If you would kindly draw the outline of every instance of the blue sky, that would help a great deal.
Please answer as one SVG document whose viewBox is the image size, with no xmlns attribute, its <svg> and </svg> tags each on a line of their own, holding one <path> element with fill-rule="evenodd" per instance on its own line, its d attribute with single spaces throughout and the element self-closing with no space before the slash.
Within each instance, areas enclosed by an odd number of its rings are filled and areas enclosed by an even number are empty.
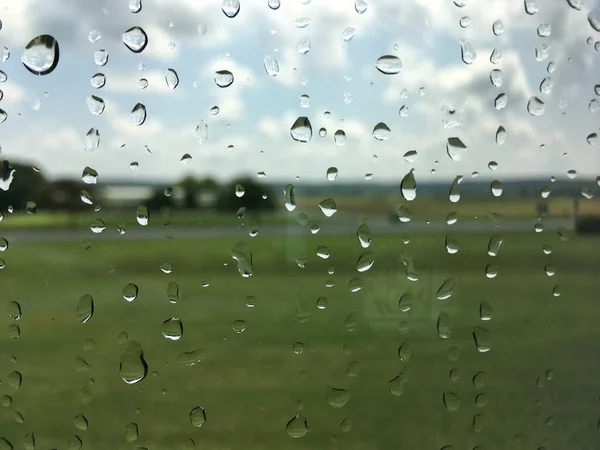
<svg viewBox="0 0 600 450">
<path fill-rule="evenodd" d="M 362 180 L 367 173 L 373 173 L 373 182 L 399 181 L 413 167 L 417 179 L 452 179 L 457 175 L 469 176 L 475 171 L 490 179 L 538 176 L 564 178 L 571 168 L 586 177 L 599 175 L 598 147 L 587 144 L 586 137 L 598 130 L 600 111 L 591 114 L 587 105 L 595 97 L 594 84 L 600 84 L 598 53 L 593 44 L 600 36 L 587 22 L 588 10 L 597 6 L 588 0 L 580 12 L 563 0 L 540 2 L 536 15 L 526 15 L 522 1 L 469 2 L 460 9 L 450 0 L 370 0 L 366 13 L 357 14 L 353 0 L 284 0 L 277 11 L 268 8 L 267 0 L 240 0 L 240 13 L 228 19 L 221 10 L 221 0 L 143 0 L 142 12 L 131 14 L 127 0 L 92 2 L 85 0 L 0 0 L 0 45 L 8 47 L 12 56 L 0 66 L 9 78 L 0 87 L 4 94 L 0 104 L 9 117 L 0 127 L 1 156 L 10 159 L 26 159 L 40 166 L 47 176 L 79 177 L 85 165 L 97 169 L 101 179 L 123 178 L 168 181 L 189 173 L 226 179 L 236 175 L 263 172 L 273 181 L 324 181 L 328 166 L 338 167 L 341 181 Z M 26 43 L 39 34 L 52 34 L 60 44 L 60 64 L 50 75 L 35 77 L 19 62 Z M 121 42 L 121 34 L 134 25 L 144 28 L 150 40 L 141 54 L 133 54 Z M 290 136 L 289 128 L 300 115 L 310 118 L 314 136 L 308 144 L 295 142 Z M 386 53 L 401 58 L 404 68 L 398 75 L 384 75 L 375 69 L 375 61 Z M 442 122 L 442 106 L 463 105 L 462 126 L 446 129 Z M 459 163 L 448 158 L 445 146 L 448 137 L 459 137 L 469 148 Z M 144 126 L 134 127 L 128 113 L 138 101 L 146 105 L 148 116 Z M 461 59 L 460 39 L 468 39 L 478 55 L 474 63 L 467 66 Z M 212 81 L 215 70 L 231 70 L 236 81 L 222 90 Z M 103 115 L 93 116 L 85 103 L 90 94 L 103 98 L 107 105 Z M 533 118 L 527 111 L 527 102 L 533 94 L 545 102 L 545 115 Z M 100 131 L 101 144 L 94 152 L 85 151 L 85 135 L 92 126 Z M 280 73 L 271 78 L 263 68 L 264 55 L 272 55 L 279 61 Z M 392 131 L 387 141 L 377 141 L 371 136 L 374 125 L 385 122 Z M 202 146 L 196 142 L 195 129 L 202 119 L 209 125 L 209 139 Z M 180 82 L 176 90 L 169 90 L 163 78 L 168 67 L 177 71 Z M 110 52 L 109 64 L 100 68 L 94 63 L 93 52 L 102 48 Z M 103 89 L 94 89 L 88 80 L 99 71 L 108 78 Z M 298 41 L 306 35 L 311 40 L 311 50 L 305 55 L 297 54 Z M 550 45 L 547 60 L 536 61 L 534 49 L 544 44 Z M 491 69 L 501 69 L 503 85 L 495 88 L 489 78 Z M 348 143 L 340 148 L 332 137 L 338 128 L 345 131 Z M 507 108 L 497 111 L 493 99 L 501 93 L 508 95 Z M 552 93 L 540 94 L 539 85 L 545 77 L 552 77 Z M 502 125 L 508 132 L 503 146 L 495 144 L 496 129 Z M 494 48 L 502 49 L 504 56 L 495 66 L 488 58 Z M 354 39 L 345 43 L 340 36 L 346 27 L 356 28 Z M 536 31 L 540 24 L 551 25 L 551 36 L 540 38 Z M 492 34 L 492 22 L 502 20 L 505 32 L 499 36 Z M 414 162 L 406 162 L 402 156 L 411 149 L 419 154 Z M 297 28 L 294 20 L 304 17 L 311 19 L 307 28 Z M 87 35 L 96 29 L 103 37 L 91 44 Z M 302 93 L 311 96 L 309 108 L 299 106 Z M 459 19 L 471 17 L 471 26 L 461 29 Z M 138 79 L 148 78 L 149 88 L 140 90 Z M 179 159 L 188 152 L 193 158 L 186 166 Z M 490 172 L 488 162 L 497 161 L 499 170 Z M 329 131 L 325 139 L 317 135 L 320 126 Z M 408 106 L 408 117 L 399 116 L 401 106 Z M 549 75 L 547 65 L 554 61 L 556 70 Z M 219 115 L 210 115 L 212 106 L 220 107 Z M 139 168 L 132 173 L 130 163 L 139 162 Z"/>
</svg>

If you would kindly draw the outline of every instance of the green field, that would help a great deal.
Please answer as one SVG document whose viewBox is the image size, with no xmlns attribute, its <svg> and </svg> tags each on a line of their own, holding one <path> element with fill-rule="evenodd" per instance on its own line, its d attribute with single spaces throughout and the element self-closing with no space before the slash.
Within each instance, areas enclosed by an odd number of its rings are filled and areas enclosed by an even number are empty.
<svg viewBox="0 0 600 450">
<path fill-rule="evenodd" d="M 23 315 L 16 323 L 6 312 L 0 325 L 9 331 L 0 335 L 0 395 L 7 395 L 0 406 L 0 434 L 16 448 L 23 448 L 26 434 L 34 432 L 37 449 L 78 448 L 77 435 L 86 449 L 138 448 L 181 449 L 201 449 L 436 449 L 451 445 L 455 449 L 597 448 L 598 394 L 600 311 L 598 303 L 600 257 L 597 238 L 570 237 L 564 242 L 553 232 L 501 233 L 505 241 L 497 257 L 487 255 L 488 233 L 452 234 L 461 247 L 457 254 L 447 254 L 442 234 L 415 234 L 406 245 L 398 235 L 374 235 L 370 248 L 376 260 L 371 270 L 357 273 L 356 262 L 363 251 L 356 236 L 250 237 L 241 230 L 239 238 L 150 240 L 92 239 L 86 252 L 80 242 L 13 242 L 1 257 L 7 262 L 0 275 L 5 312 L 12 301 L 20 303 Z M 119 361 L 133 340 L 141 345 L 149 374 L 137 384 L 128 385 L 120 378 Z M 253 253 L 253 276 L 244 279 L 238 272 L 230 251 L 240 240 L 250 243 Z M 164 339 L 161 323 L 170 317 L 181 317 L 184 333 L 179 341 Z M 306 418 L 310 432 L 297 440 L 286 434 L 286 425 L 298 413 Z M 79 323 L 77 303 L 85 293 L 93 296 L 95 313 L 86 324 Z M 473 327 L 489 329 L 491 351 L 479 353 L 472 337 Z M 452 320 L 449 339 L 439 337 L 435 327 L 441 310 Z M 438 288 L 450 277 L 456 279 L 452 297 L 446 300 L 435 299 Z M 197 405 L 205 408 L 206 422 L 196 429 L 188 416 Z M 122 290 L 128 282 L 139 286 L 139 296 L 130 303 L 123 299 Z M 178 304 L 168 303 L 167 285 L 174 280 L 180 288 Z M 403 293 L 412 293 L 412 310 L 402 313 L 397 302 Z M 480 321 L 480 305 L 485 300 L 493 309 L 492 321 Z M 138 425 L 139 437 L 129 444 L 125 436 L 129 423 Z M 317 246 L 327 245 L 332 256 L 326 261 L 316 256 Z M 73 419 L 82 413 L 88 420 L 87 430 L 77 429 Z M 362 276 L 362 290 L 350 293 L 349 280 Z M 497 266 L 498 276 L 489 280 L 485 274 L 488 263 Z M 409 272 L 420 280 L 408 282 L 403 261 L 410 261 Z M 327 297 L 327 309 L 317 309 L 317 298 Z M 160 272 L 162 263 L 172 264 L 172 274 Z M 16 388 L 14 370 L 22 374 L 22 384 Z M 309 260 L 302 269 L 293 261 L 300 257 Z M 547 264 L 556 268 L 553 278 L 545 274 Z M 246 307 L 248 295 L 255 297 L 255 308 Z M 20 338 L 12 339 L 15 323 L 20 327 Z M 543 244 L 553 247 L 552 255 L 542 253 Z M 552 296 L 554 285 L 560 285 L 561 297 Z M 181 360 L 195 359 L 201 361 L 191 367 Z"/>
</svg>

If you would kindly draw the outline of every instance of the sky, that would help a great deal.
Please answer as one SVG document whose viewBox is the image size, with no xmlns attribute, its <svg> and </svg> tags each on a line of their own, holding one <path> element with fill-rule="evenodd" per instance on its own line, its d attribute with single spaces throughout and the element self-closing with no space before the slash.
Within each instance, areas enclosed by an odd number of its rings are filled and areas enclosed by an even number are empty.
<svg viewBox="0 0 600 450">
<path fill-rule="evenodd" d="M 0 0 L 0 47 L 11 54 L 0 66 L 8 78 L 1 85 L 0 107 L 8 116 L 0 126 L 1 158 L 32 162 L 49 178 L 79 178 L 86 165 L 95 169 L 101 180 L 120 180 L 168 182 L 188 174 L 224 179 L 263 172 L 270 182 L 325 182 L 328 167 L 337 167 L 340 182 L 399 182 L 413 168 L 416 180 L 450 180 L 459 175 L 496 179 L 546 177 L 566 178 L 568 170 L 575 170 L 581 179 L 600 175 L 599 143 L 590 146 L 588 136 L 599 131 L 600 103 L 594 109 L 595 85 L 600 83 L 600 52 L 593 46 L 600 36 L 588 22 L 588 14 L 600 6 L 591 0 L 536 0 L 537 12 L 528 15 L 522 1 L 490 0 L 359 0 L 367 9 L 359 14 L 354 0 L 282 0 L 279 9 L 269 8 L 269 0 L 239 0 L 240 10 L 232 19 L 223 12 L 223 0 L 142 0 L 142 10 L 132 14 L 128 0 Z M 61 52 L 57 68 L 41 77 L 28 72 L 20 60 L 26 46 L 35 36 L 49 34 L 57 40 Z M 143 52 L 134 53 L 123 44 L 122 35 L 133 26 L 143 28 L 149 40 Z M 307 117 L 313 127 L 310 142 L 296 142 L 289 131 L 299 117 Z M 403 68 L 396 74 L 383 74 L 375 63 L 384 54 L 399 57 Z M 457 162 L 447 155 L 447 139 L 457 137 L 466 145 Z M 140 127 L 133 124 L 129 113 L 138 102 L 146 106 L 147 119 Z M 101 144 L 94 151 L 86 150 L 86 135 L 91 128 L 98 130 Z M 215 71 L 231 71 L 234 82 L 224 89 L 215 83 Z M 91 94 L 105 100 L 104 112 L 95 116 L 87 105 Z M 543 115 L 530 115 L 527 106 L 532 95 L 544 102 Z M 264 66 L 265 55 L 277 59 L 280 73 L 270 77 Z M 383 122 L 391 131 L 386 141 L 373 138 L 373 128 Z M 180 82 L 174 90 L 168 87 L 164 76 L 169 68 L 176 72 Z M 96 90 L 89 81 L 97 72 L 106 75 L 106 85 Z M 101 67 L 94 62 L 94 51 L 107 50 L 109 62 Z M 201 122 L 208 126 L 208 138 L 201 144 L 195 131 Z M 451 128 L 444 125 L 445 110 L 456 110 Z M 345 145 L 337 145 L 333 136 L 338 129 L 346 133 Z M 505 142 L 498 146 L 495 136 L 500 125 L 506 130 Z M 461 40 L 477 53 L 461 57 Z M 310 51 L 300 55 L 298 42 L 310 40 Z M 341 35 L 349 27 L 356 29 L 353 38 L 346 42 Z M 497 110 L 495 99 L 503 93 L 506 106 Z M 494 49 L 503 56 L 494 65 L 489 59 Z M 495 35 L 492 24 L 501 20 L 503 33 Z M 148 88 L 140 89 L 140 78 L 148 79 Z M 496 68 L 496 85 L 490 81 L 490 72 Z M 310 96 L 309 105 L 300 103 L 302 95 Z M 498 163 L 495 172 L 488 168 L 490 161 Z M 414 149 L 417 158 L 403 156 Z M 192 156 L 186 163 L 180 161 L 185 154 Z M 328 132 L 321 138 L 320 127 Z"/>
</svg>

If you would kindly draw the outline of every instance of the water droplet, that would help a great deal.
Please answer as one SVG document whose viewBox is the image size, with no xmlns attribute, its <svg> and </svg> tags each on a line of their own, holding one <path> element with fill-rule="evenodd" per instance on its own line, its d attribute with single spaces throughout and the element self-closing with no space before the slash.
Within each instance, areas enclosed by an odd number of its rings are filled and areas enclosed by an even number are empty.
<svg viewBox="0 0 600 450">
<path fill-rule="evenodd" d="M 87 430 L 88 426 L 88 421 L 85 416 L 81 415 L 77 415 L 73 420 L 73 424 L 77 430 L 83 431 Z"/>
<path fill-rule="evenodd" d="M 149 212 L 148 208 L 144 205 L 141 205 L 136 208 L 136 219 L 139 224 L 143 226 L 147 226 L 149 222 Z"/>
<path fill-rule="evenodd" d="M 170 68 L 166 70 L 165 76 L 165 80 L 168 88 L 172 90 L 173 90 L 177 87 L 179 83 L 179 79 L 177 74 L 175 70 Z"/>
<path fill-rule="evenodd" d="M 295 141 L 305 143 L 309 142 L 312 138 L 312 127 L 310 122 L 307 117 L 299 117 L 294 123 L 290 129 L 290 133 L 292 137 Z"/>
<path fill-rule="evenodd" d="M 338 169 L 335 167 L 330 167 L 329 169 L 328 167 L 326 174 L 327 178 L 329 181 L 333 181 L 337 178 L 338 174 Z"/>
<path fill-rule="evenodd" d="M 297 46 L 297 50 L 299 54 L 304 55 L 308 53 L 310 51 L 311 47 L 311 42 L 309 37 L 307 36 L 303 36 L 299 41 Z"/>
<path fill-rule="evenodd" d="M 221 71 L 216 71 L 214 74 L 214 80 L 217 86 L 221 88 L 225 88 L 231 85 L 234 81 L 234 77 L 232 73 L 230 71 L 226 70 L 219 70 Z"/>
<path fill-rule="evenodd" d="M 222 0 L 221 8 L 226 17 L 231 18 L 235 18 L 239 12 L 240 10 L 240 1 L 238 0 Z"/>
<path fill-rule="evenodd" d="M 91 77 L 90 82 L 90 83 L 94 88 L 99 89 L 105 86 L 106 82 L 106 76 L 102 73 L 97 73 Z"/>
<path fill-rule="evenodd" d="M 450 298 L 453 294 L 456 282 L 454 278 L 449 278 L 445 280 L 437 291 L 436 298 L 440 300 L 446 300 Z"/>
<path fill-rule="evenodd" d="M 237 269 L 241 276 L 247 278 L 252 276 L 253 272 L 252 251 L 250 245 L 247 243 L 242 241 L 233 246 L 231 250 L 231 254 L 232 258 L 236 261 L 237 265 Z"/>
<path fill-rule="evenodd" d="M 21 373 L 17 371 L 13 371 L 8 374 L 7 381 L 8 386 L 12 389 L 15 390 L 19 389 L 22 383 L 23 378 Z"/>
<path fill-rule="evenodd" d="M 472 21 L 472 20 L 470 17 L 466 16 L 462 17 L 461 17 L 459 21 L 459 24 L 461 28 L 467 28 L 471 25 Z"/>
<path fill-rule="evenodd" d="M 504 93 L 501 93 L 496 97 L 494 101 L 494 105 L 497 110 L 501 110 L 505 108 L 507 105 L 508 100 L 508 96 Z"/>
<path fill-rule="evenodd" d="M 444 311 L 440 311 L 438 317 L 436 326 L 437 328 L 437 332 L 438 336 L 444 339 L 448 339 L 451 336 L 453 324 L 449 314 Z"/>
<path fill-rule="evenodd" d="M 103 113 L 105 109 L 105 103 L 103 99 L 97 96 L 91 95 L 93 96 L 88 97 L 87 100 L 87 105 L 91 113 L 95 115 L 99 115 Z"/>
<path fill-rule="evenodd" d="M 236 197 L 240 198 L 244 196 L 245 192 L 245 188 L 240 184 L 236 184 L 234 188 L 234 193 Z"/>
<path fill-rule="evenodd" d="M 331 406 L 335 408 L 341 408 L 345 406 L 348 402 L 350 400 L 351 394 L 349 390 L 340 388 L 336 388 L 331 386 L 329 386 L 327 390 L 326 399 L 327 403 Z"/>
<path fill-rule="evenodd" d="M 356 266 L 357 271 L 362 273 L 368 271 L 373 265 L 375 261 L 375 256 L 373 252 L 367 251 L 362 254 L 358 259 Z"/>
<path fill-rule="evenodd" d="M 457 176 L 454 180 L 449 191 L 449 198 L 452 203 L 457 203 L 460 199 L 461 195 L 460 190 L 460 184 L 462 181 L 462 176 Z"/>
<path fill-rule="evenodd" d="M 206 413 L 204 407 L 199 406 L 192 409 L 189 414 L 190 423 L 191 423 L 193 427 L 198 428 L 202 427 L 206 421 Z"/>
<path fill-rule="evenodd" d="M 447 252 L 450 254 L 456 254 L 459 250 L 459 245 L 455 238 L 451 238 L 447 236 L 445 240 L 445 244 Z"/>
<path fill-rule="evenodd" d="M 375 65 L 377 69 L 382 73 L 388 75 L 394 75 L 399 73 L 402 69 L 402 61 L 397 57 L 393 55 L 384 55 L 377 60 Z"/>
<path fill-rule="evenodd" d="M 20 336 L 20 329 L 18 325 L 16 324 L 9 324 L 7 334 L 10 339 L 18 339 Z"/>
<path fill-rule="evenodd" d="M 346 28 L 345 28 L 342 33 L 342 40 L 346 42 L 348 42 L 352 40 L 355 35 L 356 30 L 354 28 L 350 27 Z"/>
<path fill-rule="evenodd" d="M 401 396 L 404 392 L 404 385 L 407 380 L 405 374 L 401 373 L 388 382 L 388 388 L 390 392 L 393 396 Z"/>
<path fill-rule="evenodd" d="M 443 402 L 445 407 L 449 412 L 453 412 L 459 409 L 460 405 L 461 405 L 461 401 L 458 395 L 457 394 L 450 391 L 448 391 L 443 393 Z"/>
<path fill-rule="evenodd" d="M 334 215 L 337 211 L 337 207 L 334 199 L 332 198 L 327 198 L 319 203 L 319 207 L 322 212 L 326 217 L 330 217 Z"/>
<path fill-rule="evenodd" d="M 162 333 L 164 337 L 170 340 L 174 340 L 174 341 L 178 340 L 182 337 L 183 333 L 183 325 L 181 319 L 176 317 L 171 317 L 163 322 L 161 328 Z"/>
<path fill-rule="evenodd" d="M 488 321 L 492 319 L 493 311 L 493 310 L 489 303 L 483 300 L 480 304 L 479 312 L 481 321 Z"/>
<path fill-rule="evenodd" d="M 137 440 L 139 431 L 138 430 L 138 425 L 132 422 L 132 423 L 127 424 L 125 430 L 125 439 L 127 443 L 131 443 Z"/>
<path fill-rule="evenodd" d="M 473 337 L 477 350 L 482 353 L 490 351 L 491 345 L 490 336 L 490 332 L 486 328 L 480 327 L 475 327 L 473 330 Z"/>
<path fill-rule="evenodd" d="M 130 50 L 135 53 L 141 53 L 145 48 L 148 42 L 148 37 L 144 30 L 140 27 L 134 26 L 126 31 L 122 36 L 122 41 L 125 46 Z"/>
<path fill-rule="evenodd" d="M 197 348 L 190 351 L 183 351 L 176 356 L 175 362 L 181 365 L 188 366 L 193 366 L 199 363 L 204 361 L 206 358 L 206 350 L 202 348 Z"/>
<path fill-rule="evenodd" d="M 98 175 L 97 171 L 89 167 L 85 167 L 82 173 L 82 181 L 87 184 L 96 184 L 98 179 Z"/>
<path fill-rule="evenodd" d="M 537 33 L 539 37 L 549 37 L 551 34 L 551 26 L 548 24 L 540 24 L 537 28 Z"/>
<path fill-rule="evenodd" d="M 304 94 L 300 96 L 300 106 L 303 108 L 308 108 L 310 105 L 310 98 L 308 95 Z"/>
<path fill-rule="evenodd" d="M 121 355 L 120 359 L 119 370 L 120 375 L 123 381 L 128 384 L 135 384 L 143 380 L 147 374 L 148 368 L 146 361 L 144 359 L 143 351 L 141 345 L 135 341 L 131 341 L 127 346 Z"/>
<path fill-rule="evenodd" d="M 555 267 L 551 265 L 546 265 L 544 269 L 546 274 L 546 275 L 550 277 L 555 275 L 556 271 Z"/>
<path fill-rule="evenodd" d="M 540 116 L 544 114 L 545 112 L 545 105 L 543 101 L 538 98 L 534 96 L 533 96 L 528 100 L 527 109 L 530 115 L 535 116 Z"/>
<path fill-rule="evenodd" d="M 334 134 L 334 142 L 335 142 L 337 146 L 344 146 L 346 143 L 346 135 L 344 131 L 342 130 L 337 130 Z"/>
<path fill-rule="evenodd" d="M 460 40 L 461 50 L 461 57 L 464 63 L 469 65 L 475 62 L 477 55 L 475 49 L 472 45 L 470 41 L 466 40 Z"/>
<path fill-rule="evenodd" d="M 497 145 L 503 145 L 506 141 L 507 134 L 506 130 L 503 126 L 499 126 L 499 127 L 496 132 L 496 136 L 495 139 Z"/>
<path fill-rule="evenodd" d="M 400 189 L 401 187 L 401 191 L 403 198 L 407 201 L 412 201 L 416 199 L 417 189 L 417 184 L 412 170 L 406 174 L 401 182 Z"/>
<path fill-rule="evenodd" d="M 295 27 L 302 29 L 308 27 L 311 23 L 311 19 L 307 17 L 298 17 L 300 18 L 296 18 L 294 22 Z"/>
<path fill-rule="evenodd" d="M 141 103 L 137 103 L 133 108 L 131 111 L 130 115 L 131 121 L 135 126 L 140 126 L 145 122 L 146 118 L 146 107 Z"/>
<path fill-rule="evenodd" d="M 317 256 L 318 256 L 323 259 L 328 259 L 331 255 L 331 253 L 329 249 L 325 246 L 319 246 L 317 249 Z"/>
<path fill-rule="evenodd" d="M 77 316 L 78 320 L 82 323 L 86 323 L 93 316 L 94 310 L 94 302 L 92 296 L 88 294 L 84 294 L 79 300 L 77 308 Z"/>
<path fill-rule="evenodd" d="M 374 127 L 372 134 L 375 139 L 380 141 L 384 141 L 388 139 L 390 137 L 391 133 L 390 129 L 389 128 L 385 123 L 381 122 Z"/>
<path fill-rule="evenodd" d="M 293 438 L 301 438 L 305 436 L 309 431 L 307 420 L 303 415 L 299 414 L 288 421 L 286 426 L 286 430 L 287 434 Z"/>
<path fill-rule="evenodd" d="M 587 143 L 592 146 L 595 145 L 598 140 L 598 134 L 596 133 L 590 133 L 586 138 Z"/>
<path fill-rule="evenodd" d="M 279 9 L 280 5 L 280 0 L 268 0 L 268 5 L 272 10 L 276 10 Z"/>
<path fill-rule="evenodd" d="M 244 320 L 235 320 L 233 323 L 232 328 L 235 333 L 240 334 L 244 332 L 246 330 L 247 326 L 247 322 Z"/>
<path fill-rule="evenodd" d="M 465 156 L 467 152 L 467 146 L 457 137 L 452 137 L 447 139 L 446 147 L 448 156 L 454 161 L 457 162 L 461 161 Z"/>
<path fill-rule="evenodd" d="M 355 5 L 354 3 L 355 9 L 355 10 L 357 13 L 362 14 L 366 12 L 369 6 L 366 0 L 355 0 Z"/>
<path fill-rule="evenodd" d="M 525 12 L 529 15 L 533 15 L 537 13 L 538 9 L 537 0 L 524 0 L 524 4 Z"/>
<path fill-rule="evenodd" d="M 545 77 L 540 84 L 539 89 L 541 94 L 545 95 L 549 95 L 552 91 L 553 89 L 554 83 L 551 77 Z"/>
<path fill-rule="evenodd" d="M 21 307 L 19 303 L 15 301 L 10 301 L 7 305 L 7 311 L 10 318 L 16 321 L 18 321 L 21 317 L 22 312 Z"/>
<path fill-rule="evenodd" d="M 499 69 L 493 69 L 490 73 L 490 80 L 493 86 L 497 87 L 501 87 L 503 84 L 503 72 Z"/>
<path fill-rule="evenodd" d="M 371 245 L 372 237 L 371 231 L 366 223 L 363 223 L 358 227 L 357 232 L 357 237 L 359 241 L 362 248 L 367 248 Z"/>
<path fill-rule="evenodd" d="M 495 181 L 492 181 L 490 186 L 491 192 L 493 196 L 498 197 L 502 195 L 503 189 L 501 182 L 497 180 L 493 180 Z"/>
<path fill-rule="evenodd" d="M 353 332 L 357 327 L 359 323 L 358 317 L 353 313 L 349 313 L 351 314 L 348 314 L 344 322 L 345 329 L 349 332 Z"/>
<path fill-rule="evenodd" d="M 501 20 L 497 20 L 493 22 L 492 27 L 493 34 L 497 36 L 503 34 L 504 30 L 504 25 L 502 21 Z"/>
<path fill-rule="evenodd" d="M 124 287 L 122 291 L 123 298 L 128 302 L 132 302 L 137 298 L 139 289 L 137 285 L 133 283 L 129 283 L 124 286 Z"/>
<path fill-rule="evenodd" d="M 264 67 L 265 71 L 268 75 L 272 77 L 276 77 L 279 73 L 280 70 L 278 61 L 275 57 L 270 55 L 266 55 L 264 58 Z"/>
<path fill-rule="evenodd" d="M 27 45 L 21 57 L 21 61 L 28 71 L 35 75 L 45 75 L 49 74 L 57 67 L 59 60 L 59 48 L 58 43 L 55 38 L 49 35 L 41 35 L 31 40 Z"/>
</svg>

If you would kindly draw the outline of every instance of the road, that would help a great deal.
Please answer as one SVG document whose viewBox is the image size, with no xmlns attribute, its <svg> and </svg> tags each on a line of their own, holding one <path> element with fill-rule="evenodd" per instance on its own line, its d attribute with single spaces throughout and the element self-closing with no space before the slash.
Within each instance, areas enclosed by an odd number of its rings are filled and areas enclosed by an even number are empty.
<svg viewBox="0 0 600 450">
<path fill-rule="evenodd" d="M 478 232 L 525 231 L 530 230 L 533 234 L 535 223 L 541 223 L 545 230 L 556 230 L 563 227 L 569 230 L 573 228 L 573 220 L 552 218 L 538 221 L 534 219 L 528 220 L 507 220 L 500 224 L 494 223 L 488 217 L 480 220 L 459 221 L 451 226 L 442 221 L 429 223 L 417 222 L 390 224 L 385 222 L 368 223 L 372 234 L 398 234 L 455 232 Z M 10 242 L 41 242 L 79 241 L 105 239 L 164 239 L 166 229 L 154 227 L 146 227 L 136 226 L 129 229 L 122 236 L 114 229 L 108 228 L 101 233 L 94 233 L 90 230 L 79 229 L 75 230 L 60 229 L 10 230 L 3 231 L 0 226 L 0 234 Z M 248 235 L 248 227 L 191 227 L 171 229 L 173 238 L 177 239 L 194 238 L 241 237 Z M 310 227 L 296 224 L 289 225 L 265 226 L 259 230 L 259 236 L 299 236 L 311 234 Z M 335 235 L 354 234 L 358 226 L 354 222 L 346 225 L 342 223 L 323 224 L 318 235 Z"/>
</svg>

